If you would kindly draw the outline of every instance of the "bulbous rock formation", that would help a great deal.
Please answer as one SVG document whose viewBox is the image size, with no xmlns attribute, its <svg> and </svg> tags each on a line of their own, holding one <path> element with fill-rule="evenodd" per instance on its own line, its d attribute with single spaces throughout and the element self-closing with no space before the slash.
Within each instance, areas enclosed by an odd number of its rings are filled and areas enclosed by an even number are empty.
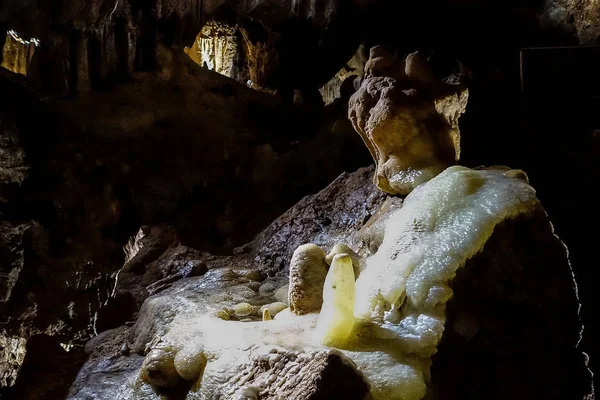
<svg viewBox="0 0 600 400">
<path fill-rule="evenodd" d="M 345 244 L 337 243 L 331 250 L 327 255 L 325 261 L 330 267 L 334 259 L 337 255 L 343 254 L 347 254 L 351 258 L 352 262 L 353 270 L 355 278 L 359 277 L 361 270 L 361 263 L 359 255 L 351 248 Z"/>
<path fill-rule="evenodd" d="M 427 62 L 419 52 L 410 54 L 401 63 L 381 47 L 373 47 L 365 69 L 366 75 L 358 91 L 351 97 L 349 105 L 349 117 L 355 129 L 361 136 L 375 160 L 377 169 L 374 180 L 378 188 L 390 194 L 407 194 L 418 185 L 429 180 L 460 158 L 460 133 L 457 120 L 465 110 L 469 91 L 452 77 L 443 80 L 434 76 Z"/>
</svg>

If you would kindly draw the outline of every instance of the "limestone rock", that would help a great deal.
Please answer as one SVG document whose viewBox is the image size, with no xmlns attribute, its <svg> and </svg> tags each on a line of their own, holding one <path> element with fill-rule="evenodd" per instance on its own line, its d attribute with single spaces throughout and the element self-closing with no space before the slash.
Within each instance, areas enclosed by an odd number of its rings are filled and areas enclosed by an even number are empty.
<svg viewBox="0 0 600 400">
<path fill-rule="evenodd" d="M 330 104 L 339 99 L 347 100 L 352 93 L 358 88 L 354 86 L 356 83 L 360 84 L 364 74 L 364 68 L 368 58 L 368 51 L 362 43 L 353 57 L 324 85 L 319 90 L 326 105 Z"/>
<path fill-rule="evenodd" d="M 13 386 L 16 381 L 25 357 L 26 351 L 26 338 L 15 336 L 7 336 L 5 332 L 0 332 L 0 355 L 1 359 L 0 364 L 2 373 L 0 373 L 0 383 L 4 386 Z"/>
<path fill-rule="evenodd" d="M 288 305 L 289 307 L 289 284 L 285 284 L 287 285 L 283 286 L 277 290 L 274 294 L 274 298 L 280 302 L 281 302 Z"/>
<path fill-rule="evenodd" d="M 323 286 L 327 272 L 327 265 L 325 262 L 325 252 L 320 248 L 313 244 L 306 244 L 299 247 L 295 250 L 291 260 L 289 274 L 290 278 L 289 291 L 289 300 L 290 310 L 298 315 L 302 315 L 320 310 L 323 300 Z"/>
<path fill-rule="evenodd" d="M 317 194 L 305 198 L 298 203 L 276 220 L 260 234 L 255 240 L 244 247 L 244 251 L 255 255 L 262 270 L 273 273 L 289 267 L 289 262 L 295 249 L 299 246 L 306 243 L 312 243 L 324 249 L 331 249 L 336 243 L 351 243 L 354 231 L 361 228 L 379 208 L 386 196 L 369 182 L 373 172 L 373 167 L 360 169 L 352 174 L 344 173 L 336 179 L 327 187 Z"/>
<path fill-rule="evenodd" d="M 410 54 L 402 61 L 397 60 L 380 47 L 376 47 L 371 50 L 371 56 L 365 67 L 366 76 L 357 92 L 351 97 L 349 105 L 349 117 L 356 131 L 360 134 L 375 160 L 377 169 L 373 180 L 378 187 L 389 194 L 407 194 L 418 185 L 430 179 L 460 158 L 460 134 L 457 120 L 465 110 L 468 97 L 468 90 L 459 84 L 450 83 L 434 76 L 422 55 L 418 52 Z"/>
<path fill-rule="evenodd" d="M 576 283 L 573 279 L 565 246 L 556 235 L 546 213 L 539 207 L 531 213 L 504 222 L 497 227 L 482 252 L 470 259 L 457 273 L 451 284 L 454 294 L 447 306 L 446 329 L 437 353 L 433 358 L 431 374 L 433 398 L 446 400 L 459 397 L 476 400 L 484 394 L 494 399 L 512 398 L 519 399 L 544 398 L 593 400 L 593 382 L 587 366 L 587 356 L 578 349 L 583 328 L 578 317 L 579 303 Z M 494 365 L 494 377 L 480 369 L 480 365 Z M 538 382 L 556 382 L 551 387 Z"/>
<path fill-rule="evenodd" d="M 577 316 L 578 301 L 564 247 L 556 237 L 530 186 L 517 174 L 506 175 L 506 169 L 471 170 L 455 166 L 411 194 L 389 217 L 385 237 L 356 282 L 356 308 L 353 314 L 340 317 L 356 325 L 341 351 L 353 367 L 347 372 L 365 376 L 352 382 L 367 382 L 372 398 L 421 398 L 427 390 L 431 399 L 457 398 L 530 399 L 537 391 L 551 397 L 553 391 L 563 398 L 581 398 L 589 392 L 589 373 L 577 344 L 581 326 Z M 168 361 L 193 345 L 193 354 L 212 354 L 201 375 L 199 391 L 190 390 L 179 371 L 167 382 L 151 381 L 154 386 L 177 385 L 171 390 L 183 390 L 191 400 L 219 393 L 223 396 L 293 396 L 293 387 L 300 386 L 310 394 L 313 373 L 302 368 L 302 360 L 331 351 L 312 336 L 318 326 L 319 314 L 294 315 L 290 310 L 280 311 L 273 320 L 261 318 L 266 305 L 273 302 L 272 291 L 254 289 L 247 270 L 216 265 L 245 265 L 244 253 L 231 257 L 206 259 L 213 268 L 203 276 L 184 279 L 146 300 L 129 337 L 134 352 L 143 355 L 158 349 L 157 365 L 166 366 L 168 375 L 174 373 Z M 153 400 L 157 398 L 151 387 L 139 379 L 146 373 L 128 372 L 102 389 L 102 395 Z M 247 319 L 217 317 L 218 307 L 233 311 L 241 305 L 252 310 Z M 481 366 L 491 359 L 509 385 L 502 385 Z M 446 258 L 430 256 L 450 247 L 454 249 Z M 537 378 L 555 380 L 558 384 L 547 388 Z M 173 349 L 167 358 L 161 357 L 160 348 Z M 345 256 L 347 271 L 353 270 L 351 257 Z M 447 197 L 437 195 L 437 190 L 447 190 Z M 358 398 L 365 398 L 365 393 L 357 390 Z M 370 296 L 372 284 L 378 294 Z M 528 360 L 516 366 L 514 360 Z M 461 368 L 453 368 L 459 358 Z M 479 376 L 475 384 L 471 376 Z M 392 265 L 394 270 L 382 271 Z M 461 218 L 465 213 L 473 218 Z"/>
<path fill-rule="evenodd" d="M 349 254 L 342 253 L 334 256 L 323 287 L 323 305 L 319 315 L 315 330 L 316 336 L 322 344 L 332 347 L 345 347 L 347 341 L 352 335 L 354 328 L 354 317 L 355 295 L 356 292 L 355 283 L 356 278 L 354 274 L 353 261 Z"/>
<path fill-rule="evenodd" d="M 49 251 L 31 251 L 12 243 L 0 243 L 0 253 L 16 255 L 23 250 L 27 256 L 25 265 L 16 269 L 10 260 L 1 264 L 0 292 L 9 298 L 1 312 L 10 322 L 2 325 L 2 335 L 9 342 L 41 333 L 52 337 L 58 352 L 91 336 L 133 320 L 145 298 L 166 289 L 176 280 L 204 273 L 210 266 L 221 263 L 205 256 L 190 246 L 222 253 L 251 239 L 255 233 L 305 194 L 315 192 L 359 158 L 347 162 L 340 151 L 348 145 L 341 136 L 332 139 L 326 127 L 316 137 L 294 140 L 280 134 L 283 130 L 297 138 L 307 130 L 307 116 L 296 114 L 271 98 L 194 64 L 186 55 L 179 52 L 165 57 L 160 76 L 152 72 L 107 91 L 42 101 L 21 76 L 0 68 L 0 224 L 9 227 L 1 233 L 11 236 L 14 227 L 38 223 L 40 235 L 23 243 Z M 148 235 L 132 242 L 127 266 L 119 275 L 117 288 L 114 283 L 123 264 L 123 247 L 142 224 L 148 224 Z M 269 168 L 279 174 L 258 173 L 254 167 L 267 148 L 272 148 Z M 275 266 L 265 258 L 262 271 L 275 273 L 290 261 L 286 254 L 286 262 Z M 240 190 L 251 190 L 255 196 L 237 196 Z M 352 207 L 367 209 L 361 197 Z M 35 382 L 41 386 L 50 384 L 43 376 Z M 69 384 L 72 377 L 65 374 L 61 382 Z M 44 357 L 28 351 L 29 358 L 36 359 Z M 243 260 L 249 265 L 255 254 Z M 275 284 L 281 288 L 287 277 Z M 15 356 L 22 354 L 22 342 Z M 20 285 L 21 277 L 30 284 Z M 11 360 L 9 376 L 14 373 Z M 34 387 L 22 385 L 24 391 Z"/>
<path fill-rule="evenodd" d="M 209 396 L 219 394 L 222 399 L 237 399 L 241 396 L 246 398 L 275 399 L 281 398 L 314 400 L 319 399 L 364 399 L 368 391 L 368 385 L 350 360 L 338 351 L 317 351 L 298 354 L 280 349 L 273 349 L 270 353 L 253 357 L 245 364 L 239 366 L 238 372 L 233 379 L 219 383 L 216 387 L 211 386 L 201 391 Z M 199 398 L 192 394 L 191 399 Z"/>
<path fill-rule="evenodd" d="M 0 59 L 1 63 L 1 67 L 8 69 L 10 71 L 24 75 L 27 75 L 29 65 L 39 43 L 36 41 L 29 40 L 19 37 L 16 32 L 10 31 L 6 34 L 6 38 Z"/>
<path fill-rule="evenodd" d="M 361 257 L 365 257 L 376 253 L 384 238 L 386 223 L 390 215 L 396 211 L 401 207 L 403 202 L 402 198 L 396 197 L 388 197 L 377 211 L 357 233 L 354 238 L 353 245 L 358 251 Z"/>
<path fill-rule="evenodd" d="M 47 249 L 46 234 L 41 226 L 35 222 L 17 224 L 0 220 L 0 313 L 5 321 L 0 328 L 0 386 L 9 387 L 15 384 L 26 355 L 26 342 L 32 336 L 44 332 L 38 327 L 32 326 L 31 322 L 39 318 L 37 311 L 41 306 L 34 297 L 19 305 L 19 310 L 12 309 L 15 305 L 14 298 L 19 298 L 30 284 L 30 280 L 35 273 L 35 269 L 39 268 L 38 273 L 44 274 L 44 265 L 36 266 L 34 260 L 42 258 Z M 53 333 L 61 329 L 57 327 L 47 329 Z"/>
<path fill-rule="evenodd" d="M 570 0 L 549 0 L 544 3 L 544 8 L 542 16 L 542 20 L 548 27 L 553 28 L 562 33 L 574 36 L 580 45 L 598 45 L 600 38 L 600 6 L 597 2 L 589 0 L 574 1 Z"/>
<path fill-rule="evenodd" d="M 209 21 L 204 26 L 196 38 L 193 45 L 185 50 L 186 54 L 193 60 L 200 65 L 216 72 L 222 75 L 233 78 L 241 82 L 245 82 L 248 78 L 248 72 L 245 64 L 246 60 L 242 48 L 241 36 L 238 27 L 213 21 Z"/>
<path fill-rule="evenodd" d="M 362 269 L 363 265 L 361 265 L 361 259 L 357 253 L 353 249 L 348 246 L 344 244 L 338 243 L 332 248 L 325 258 L 325 261 L 330 267 L 336 255 L 342 254 L 346 254 L 351 257 L 353 268 L 355 278 L 359 276 Z"/>
</svg>

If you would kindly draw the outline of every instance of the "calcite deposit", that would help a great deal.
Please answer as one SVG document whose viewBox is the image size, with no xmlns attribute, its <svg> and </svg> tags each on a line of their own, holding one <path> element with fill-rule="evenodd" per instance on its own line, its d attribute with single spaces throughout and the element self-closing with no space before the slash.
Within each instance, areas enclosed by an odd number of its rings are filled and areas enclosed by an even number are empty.
<svg viewBox="0 0 600 400">
<path fill-rule="evenodd" d="M 460 115 L 465 112 L 469 92 L 460 82 L 457 76 L 439 77 L 435 76 L 423 54 L 417 52 L 409 54 L 404 60 L 399 60 L 381 47 L 374 47 L 365 66 L 365 76 L 359 89 L 351 96 L 348 113 L 353 125 L 369 149 L 375 161 L 377 170 L 373 182 L 386 193 L 406 195 L 418 185 L 429 180 L 460 158 L 460 133 L 458 122 Z"/>
<path fill-rule="evenodd" d="M 274 302 L 274 289 L 259 289 L 285 284 L 279 279 L 252 274 L 252 270 L 232 266 L 210 269 L 204 276 L 185 279 L 145 301 L 135 325 L 130 329 L 129 338 L 133 352 L 147 355 L 140 370 L 127 372 L 127 377 L 106 390 L 124 399 L 155 399 L 158 394 L 187 393 L 187 399 L 203 399 L 217 396 L 224 399 L 248 398 L 421 399 L 428 393 L 435 399 L 444 399 L 445 375 L 431 375 L 438 351 L 444 358 L 449 350 L 444 343 L 446 332 L 474 338 L 485 322 L 474 315 L 468 318 L 454 314 L 454 280 L 463 268 L 473 268 L 480 254 L 493 254 L 498 245 L 493 238 L 509 224 L 516 224 L 524 233 L 537 229 L 544 233 L 531 235 L 532 245 L 538 237 L 549 251 L 564 251 L 546 221 L 546 228 L 533 228 L 546 218 L 534 192 L 520 174 L 504 169 L 471 170 L 463 167 L 452 167 L 415 190 L 405 199 L 403 206 L 387 214 L 383 239 L 355 281 L 353 255 L 339 252 L 349 246 L 336 245 L 322 289 L 322 307 L 298 315 Z M 556 262 L 522 265 L 533 276 L 543 276 L 545 270 L 563 281 L 555 294 L 531 291 L 532 299 L 562 312 L 547 323 L 549 328 L 562 330 L 561 339 L 551 335 L 550 342 L 564 349 L 563 366 L 531 364 L 513 369 L 527 368 L 550 378 L 567 365 L 578 374 L 585 374 L 583 359 L 577 348 L 576 295 L 567 278 L 570 273 L 566 258 L 555 256 Z M 295 268 L 299 261 L 315 261 L 304 265 L 323 267 L 325 252 L 314 245 L 300 246 L 292 258 L 289 281 L 290 288 L 302 288 L 302 278 L 312 277 L 314 270 Z M 528 262 L 517 253 L 505 259 L 495 256 L 506 273 L 510 275 L 515 262 Z M 585 387 L 576 385 L 560 385 L 552 389 L 567 396 L 584 395 Z M 521 399 L 520 390 L 524 393 L 539 384 L 528 380 L 512 390 L 512 398 Z M 485 270 L 470 274 L 469 282 L 485 282 Z M 524 306 L 508 294 L 507 307 L 516 310 Z M 525 309 L 523 314 L 539 321 L 539 311 Z M 265 310 L 278 309 L 273 318 L 264 318 Z M 347 380 L 358 386 L 350 393 L 344 385 Z M 518 239 L 500 235 L 500 239 L 509 243 Z M 365 230 L 357 229 L 354 235 L 357 242 Z M 70 399 L 83 399 L 75 389 Z M 529 283 L 519 282 L 520 290 L 527 290 Z M 528 357 L 539 351 L 531 347 Z"/>
<path fill-rule="evenodd" d="M 325 262 L 325 252 L 317 246 L 313 244 L 307 244 L 301 246 L 296 249 L 292 257 L 289 274 L 292 277 L 288 291 L 290 310 L 299 315 L 320 311 L 323 301 L 323 292 L 322 288 L 327 274 L 327 266 Z"/>
<path fill-rule="evenodd" d="M 189 57 L 201 66 L 219 73 L 226 76 L 242 80 L 245 76 L 239 73 L 240 66 L 235 64 L 240 63 L 240 58 L 243 53 L 240 48 L 239 34 L 236 27 L 218 23 L 211 21 L 204 26 L 196 38 L 192 46 L 184 50 Z"/>
</svg>

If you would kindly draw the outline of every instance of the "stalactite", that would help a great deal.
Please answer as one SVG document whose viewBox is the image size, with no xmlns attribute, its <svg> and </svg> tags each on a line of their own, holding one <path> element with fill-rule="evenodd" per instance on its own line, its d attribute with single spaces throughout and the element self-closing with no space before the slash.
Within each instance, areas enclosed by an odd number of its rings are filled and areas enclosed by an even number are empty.
<svg viewBox="0 0 600 400">
<path fill-rule="evenodd" d="M 191 49 L 187 47 L 186 52 L 197 64 L 231 78 L 234 71 L 234 61 L 238 53 L 239 46 L 236 34 L 236 28 L 222 24 L 210 22 L 202 29 Z"/>
<path fill-rule="evenodd" d="M 22 39 L 15 31 L 8 31 L 6 35 L 6 40 L 3 47 L 2 56 L 2 62 L 1 66 L 13 72 L 18 73 L 23 75 L 27 75 L 28 68 L 36 49 L 40 44 L 39 40 L 35 39 L 28 40 Z"/>
</svg>

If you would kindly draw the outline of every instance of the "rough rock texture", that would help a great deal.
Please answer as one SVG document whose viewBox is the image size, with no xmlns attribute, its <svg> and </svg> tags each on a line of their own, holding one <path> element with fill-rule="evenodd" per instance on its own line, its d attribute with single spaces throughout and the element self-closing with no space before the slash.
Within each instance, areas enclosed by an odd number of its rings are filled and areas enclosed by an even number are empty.
<svg viewBox="0 0 600 400">
<path fill-rule="evenodd" d="M 368 183 L 374 167 L 368 167 L 350 174 L 344 173 L 316 195 L 308 196 L 277 219 L 251 242 L 234 250 L 234 256 L 217 256 L 180 245 L 172 229 L 166 226 L 142 227 L 145 234 L 136 236 L 141 245 L 135 245 L 139 250 L 121 269 L 107 310 L 100 315 L 111 314 L 118 310 L 130 313 L 136 311 L 147 297 L 167 288 L 176 281 L 187 276 L 203 275 L 206 267 L 213 269 L 234 265 L 246 268 L 257 268 L 253 275 L 264 278 L 265 274 L 287 282 L 287 275 L 295 248 L 303 244 L 312 243 L 329 250 L 336 244 L 353 240 L 353 245 L 365 247 L 359 240 L 354 240 L 352 232 L 362 227 L 378 209 L 386 196 Z M 276 285 L 261 286 L 261 293 L 274 294 L 284 283 Z M 288 302 L 288 291 L 280 301 Z M 401 201 L 396 201 L 396 208 L 401 206 Z M 127 304 L 126 311 L 122 305 Z"/>
<path fill-rule="evenodd" d="M 86 338 L 92 333 L 123 323 L 148 294 L 156 292 L 173 277 L 200 273 L 202 266 L 178 261 L 197 252 L 185 246 L 221 252 L 242 244 L 303 195 L 318 190 L 345 169 L 368 162 L 354 133 L 348 131 L 331 134 L 330 125 L 338 116 L 287 107 L 232 80 L 197 66 L 184 53 L 161 49 L 157 73 L 139 73 L 132 82 L 122 83 L 109 92 L 93 92 L 70 98 L 51 98 L 44 102 L 16 74 L 0 69 L 0 219 L 8 228 L 0 252 L 8 260 L 0 265 L 2 277 L 3 310 L 2 336 L 10 341 L 21 334 L 25 339 L 39 332 L 56 337 L 56 345 Z M 159 226 L 162 222 L 174 227 L 178 241 L 160 262 L 171 261 L 172 268 L 157 268 L 128 295 L 103 315 L 96 314 L 113 293 L 115 274 L 123 264 L 122 246 L 141 224 Z M 27 225 L 38 226 L 31 240 L 16 239 Z M 135 260 L 123 276 L 140 274 Z M 345 161 L 343 152 L 357 150 L 359 156 Z M 20 266 L 19 254 L 33 254 Z"/>
<path fill-rule="evenodd" d="M 286 224 L 277 221 L 246 249 L 250 252 L 228 257 L 201 255 L 208 268 L 206 275 L 186 278 L 170 284 L 168 288 L 147 298 L 133 327 L 108 331 L 98 337 L 98 344 L 88 345 L 88 352 L 95 351 L 73 384 L 69 399 L 119 398 L 156 399 L 157 393 L 184 398 L 197 399 L 219 393 L 223 396 L 270 396 L 282 392 L 294 399 L 292 379 L 300 383 L 307 394 L 314 390 L 316 398 L 335 398 L 316 383 L 335 382 L 342 379 L 359 385 L 343 398 L 361 398 L 365 386 L 353 366 L 345 372 L 339 368 L 330 369 L 347 375 L 330 378 L 324 365 L 341 360 L 326 352 L 315 358 L 312 367 L 303 367 L 305 361 L 315 356 L 298 348 L 284 336 L 277 340 L 277 332 L 282 329 L 289 335 L 301 334 L 284 327 L 296 318 L 309 326 L 315 323 L 315 314 L 291 317 L 284 310 L 273 320 L 260 323 L 272 327 L 263 332 L 255 328 L 261 319 L 265 308 L 274 307 L 274 292 L 284 283 L 285 275 L 267 278 L 256 270 L 262 260 L 256 257 L 259 248 L 268 244 L 267 233 Z M 581 398 L 589 392 L 589 376 L 581 353 L 578 348 L 580 322 L 577 317 L 578 302 L 564 246 L 555 236 L 543 210 L 539 209 L 535 213 L 500 224 L 481 252 L 466 263 L 452 283 L 455 296 L 448 306 L 448 317 L 444 338 L 433 361 L 428 399 L 465 398 L 529 399 L 541 390 L 547 398 Z M 352 211 L 357 196 L 363 196 L 371 171 L 367 169 L 341 178 L 318 195 L 306 199 L 283 216 L 302 211 L 307 207 L 320 210 L 327 209 L 329 195 L 336 187 L 351 188 L 353 181 L 364 183 L 337 196 L 338 205 Z M 322 244 L 339 242 L 339 228 L 331 224 L 316 231 L 309 229 L 287 234 L 288 243 L 321 240 Z M 199 375 L 182 373 L 177 360 L 179 354 L 205 354 L 210 360 L 204 369 L 201 387 L 193 380 Z M 368 248 L 361 236 L 376 237 L 377 220 L 370 225 L 362 223 L 344 230 L 356 239 L 345 237 L 346 243 L 361 243 Z M 489 358 L 498 361 L 492 364 L 510 385 L 498 385 L 497 374 L 481 366 L 489 364 Z M 141 366 L 139 354 L 150 353 L 156 358 L 158 364 Z M 389 215 L 389 209 L 399 207 L 388 202 L 378 202 L 379 215 Z M 254 340 L 262 340 L 272 334 L 273 346 L 253 347 Z M 139 379 L 150 367 L 154 372 L 148 384 Z M 566 377 L 546 392 L 545 382 Z M 458 368 L 453 367 L 458 359 L 467 361 Z M 476 385 L 471 380 L 471 376 L 480 376 Z M 370 242 L 372 251 L 379 246 Z M 305 220 L 309 228 L 314 220 Z M 183 376 L 193 377 L 186 381 Z"/>
<path fill-rule="evenodd" d="M 329 0 L 317 3 L 309 0 L 293 1 L 290 5 L 276 0 L 246 1 L 224 0 L 164 1 L 139 2 L 131 0 L 99 0 L 55 5 L 6 1 L 0 7 L 0 22 L 27 38 L 38 38 L 42 44 L 33 61 L 35 65 L 46 64 L 46 69 L 32 67 L 30 75 L 40 82 L 40 86 L 54 93 L 72 93 L 76 91 L 103 88 L 115 81 L 129 78 L 133 72 L 154 70 L 157 59 L 157 46 L 179 47 L 190 46 L 208 20 L 233 26 L 240 25 L 236 40 L 215 40 L 243 46 L 245 50 L 239 52 L 247 62 L 233 70 L 246 71 L 248 76 L 257 86 L 281 89 L 290 95 L 296 88 L 316 98 L 318 88 L 332 76 L 354 52 L 360 41 L 354 27 L 369 1 L 359 0 L 351 1 Z M 244 74 L 235 74 L 236 79 L 244 79 Z"/>
<path fill-rule="evenodd" d="M 597 1 L 589 0 L 546 0 L 543 15 L 543 21 L 550 27 L 567 34 L 571 34 L 576 38 L 578 43 L 582 45 L 596 45 L 600 44 L 600 6 Z"/>
<path fill-rule="evenodd" d="M 359 86 L 364 74 L 364 68 L 368 58 L 368 51 L 362 43 L 356 53 L 330 80 L 319 89 L 325 104 L 331 104 L 337 99 L 349 97 Z"/>
<path fill-rule="evenodd" d="M 26 339 L 16 336 L 7 336 L 5 332 L 2 332 L 0 339 L 0 348 L 2 349 L 0 352 L 2 372 L 0 375 L 0 385 L 5 386 L 12 386 L 16 381 L 21 366 L 24 360 L 26 352 Z"/>
<path fill-rule="evenodd" d="M 323 292 L 322 288 L 327 274 L 328 266 L 325 262 L 326 254 L 322 249 L 313 244 L 306 244 L 299 247 L 295 250 L 290 263 L 289 274 L 291 278 L 288 290 L 289 302 L 290 310 L 296 314 L 301 315 L 319 311 L 323 302 Z"/>
<path fill-rule="evenodd" d="M 267 399 L 304 399 L 309 400 L 324 399 L 364 399 L 369 390 L 368 385 L 356 370 L 352 362 L 339 352 L 333 351 L 318 351 L 300 354 L 276 349 L 267 355 L 257 356 L 241 368 L 238 374 L 230 381 L 224 381 L 213 395 L 218 395 L 222 399 L 237 399 L 241 396 L 245 397 Z"/>
<path fill-rule="evenodd" d="M 361 228 L 379 208 L 380 204 L 385 200 L 386 196 L 369 183 L 370 177 L 374 171 L 373 167 L 363 168 L 352 174 L 343 174 L 322 191 L 314 195 L 306 197 L 276 220 L 251 243 L 236 250 L 237 253 L 250 253 L 259 264 L 260 269 L 270 274 L 287 269 L 294 250 L 301 245 L 310 242 L 324 249 L 329 249 L 338 243 L 349 243 L 352 239 L 354 230 Z"/>
<path fill-rule="evenodd" d="M 264 307 L 268 308 L 274 317 L 286 304 L 277 303 L 275 292 L 289 281 L 287 271 L 292 254 L 297 245 L 312 242 L 329 250 L 335 243 L 348 241 L 352 232 L 359 230 L 384 200 L 385 196 L 369 183 L 373 172 L 373 167 L 361 169 L 353 174 L 343 174 L 325 189 L 317 194 L 307 197 L 274 222 L 251 243 L 237 249 L 234 256 L 216 256 L 205 253 L 190 253 L 179 261 L 208 266 L 209 272 L 202 276 L 178 281 L 177 276 L 160 286 L 162 290 L 155 294 L 148 291 L 141 282 L 152 282 L 146 277 L 156 276 L 164 266 L 159 260 L 170 260 L 179 247 L 173 246 L 167 248 L 159 243 L 168 243 L 170 239 L 154 237 L 149 233 L 140 239 L 145 242 L 137 254 L 119 271 L 115 293 L 121 293 L 108 303 L 107 310 L 116 310 L 111 304 L 134 303 L 120 299 L 131 298 L 142 301 L 150 294 L 154 294 L 143 304 L 137 322 L 130 332 L 128 340 L 119 339 L 123 329 L 108 331 L 100 335 L 103 343 L 113 343 L 111 350 L 104 358 L 92 356 L 75 381 L 70 396 L 75 399 L 100 398 L 116 391 L 129 378 L 122 375 L 132 375 L 127 368 L 131 363 L 121 356 L 116 358 L 107 356 L 117 354 L 125 342 L 131 343 L 125 348 L 143 353 L 156 334 L 164 334 L 167 325 L 188 302 L 188 289 L 196 292 L 190 299 L 198 299 L 201 305 L 210 298 L 200 294 L 210 290 L 219 300 L 219 305 L 225 310 L 217 314 L 222 318 L 237 320 L 261 320 Z M 141 273 L 136 279 L 124 271 L 135 264 Z M 144 231 L 163 235 L 170 230 L 144 227 Z M 103 382 L 94 397 L 89 397 L 93 391 L 89 385 L 93 386 Z M 273 274 L 279 271 L 283 272 L 265 281 L 265 275 L 260 270 Z M 171 297 L 173 291 L 183 294 L 182 302 Z M 250 303 L 247 312 L 236 306 L 243 303 Z M 90 344 L 87 348 L 90 352 L 98 346 Z M 101 377 L 105 374 L 110 374 L 105 381 Z M 269 258 L 262 257 L 261 254 L 271 254 Z M 331 219 L 324 224 L 324 216 Z"/>
<path fill-rule="evenodd" d="M 587 361 L 576 347 L 580 344 L 582 330 L 575 328 L 582 325 L 577 316 L 580 306 L 575 282 L 569 264 L 566 247 L 555 234 L 546 214 L 541 208 L 534 213 L 508 221 L 498 226 L 482 252 L 469 260 L 452 281 L 454 295 L 448 304 L 447 312 L 448 316 L 447 327 L 438 353 L 433 357 L 432 376 L 434 399 L 479 399 L 483 397 L 493 399 L 529 399 L 534 398 L 557 399 L 593 399 L 592 375 L 586 368 Z M 493 373 L 488 369 L 481 365 L 493 366 Z"/>
<path fill-rule="evenodd" d="M 404 61 L 398 61 L 382 47 L 373 47 L 365 68 L 366 75 L 359 89 L 350 99 L 349 118 L 369 149 L 376 163 L 375 183 L 380 189 L 392 194 L 407 194 L 416 186 L 430 179 L 460 158 L 460 133 L 457 120 L 467 107 L 468 90 L 460 84 L 459 77 L 447 77 L 443 79 L 435 76 L 424 56 L 418 52 L 409 54 Z"/>
<path fill-rule="evenodd" d="M 116 329 L 106 331 L 91 339 L 86 345 L 86 352 L 89 356 L 88 360 L 84 367 L 78 372 L 78 379 L 82 379 L 80 389 L 78 393 L 78 398 L 82 399 L 95 398 L 98 391 L 102 391 L 109 390 L 109 388 L 123 384 L 129 373 L 136 371 L 141 367 L 144 357 L 135 354 L 131 354 L 127 345 L 127 338 L 129 333 L 127 327 L 121 327 Z"/>
<path fill-rule="evenodd" d="M 202 29 L 191 47 L 185 49 L 186 54 L 193 60 L 200 65 L 211 70 L 245 83 L 248 78 L 248 72 L 246 64 L 246 58 L 241 48 L 241 35 L 237 26 L 231 26 L 226 24 L 209 21 Z"/>
<path fill-rule="evenodd" d="M 29 65 L 37 47 L 38 43 L 32 41 L 20 38 L 14 31 L 9 31 L 6 35 L 4 46 L 1 52 L 2 54 L 0 58 L 1 63 L 0 66 L 16 73 L 27 75 Z"/>
</svg>

